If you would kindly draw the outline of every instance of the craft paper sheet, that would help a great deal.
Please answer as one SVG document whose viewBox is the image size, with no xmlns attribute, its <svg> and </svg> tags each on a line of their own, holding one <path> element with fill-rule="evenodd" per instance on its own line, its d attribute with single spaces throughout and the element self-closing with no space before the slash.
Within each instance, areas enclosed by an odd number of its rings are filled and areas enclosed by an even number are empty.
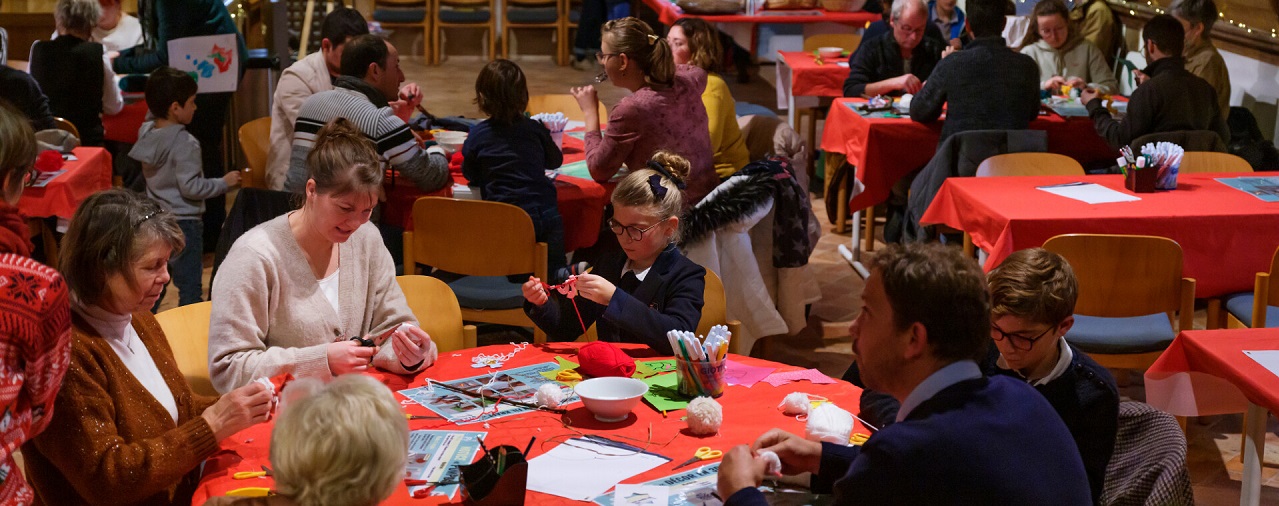
<svg viewBox="0 0 1279 506">
<path fill-rule="evenodd" d="M 1245 350 L 1244 353 L 1249 357 L 1264 367 L 1273 374 L 1279 377 L 1279 350 Z"/>
<path fill-rule="evenodd" d="M 1092 183 L 1060 185 L 1037 188 L 1039 190 L 1090 204 L 1125 202 L 1142 200 L 1139 197 L 1112 189 L 1104 186 Z"/>
<path fill-rule="evenodd" d="M 1217 178 L 1216 180 L 1226 185 L 1239 190 L 1255 197 L 1265 202 L 1279 202 L 1279 177 L 1238 177 L 1236 178 Z"/>
<path fill-rule="evenodd" d="M 706 506 L 721 506 L 722 502 L 714 497 L 717 485 L 717 474 L 719 463 L 714 463 L 641 484 L 646 487 L 661 487 L 667 489 L 667 502 L 658 504 L 673 506 L 683 505 Z M 605 494 L 597 497 L 593 500 L 598 504 L 604 506 L 621 506 L 627 503 L 615 503 L 614 494 Z M 619 489 L 625 485 L 618 485 Z"/>
<path fill-rule="evenodd" d="M 800 381 L 805 380 L 815 384 L 832 384 L 837 382 L 816 369 L 806 369 L 804 370 L 775 373 L 766 377 L 762 381 L 775 387 L 795 381 Z"/>
<path fill-rule="evenodd" d="M 725 376 L 724 378 L 727 385 L 740 385 L 748 388 L 772 374 L 777 369 L 774 367 L 762 367 L 746 365 L 730 360 L 726 364 Z"/>
<path fill-rule="evenodd" d="M 617 484 L 614 493 L 614 504 L 618 506 L 666 506 L 669 502 L 669 493 L 667 487 L 660 486 Z"/>
<path fill-rule="evenodd" d="M 420 479 L 434 484 L 445 483 L 449 485 L 437 485 L 430 495 L 447 496 L 451 499 L 460 487 L 460 478 L 458 466 L 472 463 L 479 448 L 477 437 L 485 437 L 487 432 L 416 430 L 409 433 L 409 456 L 406 472 L 411 479 Z M 410 497 L 417 490 L 427 486 L 407 487 Z"/>
<path fill-rule="evenodd" d="M 669 459 L 651 454 L 599 444 L 578 438 L 565 441 L 548 452 L 529 460 L 528 490 L 535 491 L 575 500 L 588 501 L 606 492 L 621 481 L 668 463 Z"/>
<path fill-rule="evenodd" d="M 237 34 L 214 35 L 182 38 L 168 41 L 167 46 L 170 66 L 192 75 L 198 83 L 198 93 L 236 92 L 240 74 L 239 69 L 241 64 L 239 60 Z"/>
<path fill-rule="evenodd" d="M 543 377 L 541 373 L 559 370 L 560 364 L 548 362 L 506 370 L 496 370 L 482 375 L 440 383 L 476 393 L 483 387 L 486 394 L 524 402 L 532 403 L 534 395 L 540 386 L 547 383 L 559 385 L 565 395 L 564 406 L 579 401 L 573 389 Z M 439 387 L 424 386 L 397 392 L 451 422 L 459 424 L 475 423 L 528 412 L 533 409 L 502 402 L 494 411 L 492 401 L 452 391 Z"/>
</svg>

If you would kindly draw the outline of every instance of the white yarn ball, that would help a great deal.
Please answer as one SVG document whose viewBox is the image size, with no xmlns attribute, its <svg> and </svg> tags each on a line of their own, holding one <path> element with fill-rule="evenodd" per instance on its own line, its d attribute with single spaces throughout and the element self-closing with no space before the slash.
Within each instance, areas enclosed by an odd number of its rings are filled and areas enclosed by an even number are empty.
<svg viewBox="0 0 1279 506">
<path fill-rule="evenodd" d="M 815 441 L 828 442 L 848 446 L 854 422 L 852 414 L 831 403 L 824 403 L 810 410 L 808 416 L 806 430 L 807 439 Z"/>
<path fill-rule="evenodd" d="M 809 398 L 807 394 L 798 392 L 793 392 L 785 396 L 779 406 L 783 411 L 784 414 L 792 416 L 797 415 L 808 414 L 811 406 Z"/>
<path fill-rule="evenodd" d="M 712 398 L 703 396 L 693 399 L 689 404 L 686 410 L 686 418 L 688 427 L 694 435 L 713 435 L 718 433 L 723 421 L 722 406 Z"/>
<path fill-rule="evenodd" d="M 757 457 L 762 459 L 767 462 L 766 474 L 773 476 L 782 476 L 781 470 L 782 466 L 779 456 L 774 452 L 766 450 L 761 450 L 757 452 Z"/>
<path fill-rule="evenodd" d="M 565 397 L 563 392 L 557 384 L 548 383 L 541 385 L 535 394 L 534 399 L 535 403 L 539 406 L 553 409 L 560 407 Z"/>
</svg>

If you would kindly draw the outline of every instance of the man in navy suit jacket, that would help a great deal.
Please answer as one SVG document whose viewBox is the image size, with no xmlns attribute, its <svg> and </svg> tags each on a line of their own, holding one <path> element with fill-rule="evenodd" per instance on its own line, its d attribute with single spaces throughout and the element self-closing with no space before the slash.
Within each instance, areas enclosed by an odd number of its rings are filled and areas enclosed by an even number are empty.
<svg viewBox="0 0 1279 506">
<path fill-rule="evenodd" d="M 990 306 L 982 269 L 955 249 L 934 244 L 893 245 L 876 255 L 863 295 L 864 307 L 850 330 L 865 386 L 894 396 L 901 404 L 896 423 L 873 434 L 862 447 L 813 442 L 774 428 L 749 447 L 742 444 L 726 453 L 719 469 L 718 490 L 728 506 L 768 504 L 756 487 L 763 480 L 766 464 L 753 453 L 758 450 L 772 451 L 781 458 L 783 474 L 814 473 L 815 492 L 832 481 L 836 504 L 1000 504 L 1091 505 L 1088 479 L 1071 435 L 1049 403 L 1026 383 L 1006 376 L 984 377 L 976 361 L 985 355 L 990 341 Z"/>
</svg>

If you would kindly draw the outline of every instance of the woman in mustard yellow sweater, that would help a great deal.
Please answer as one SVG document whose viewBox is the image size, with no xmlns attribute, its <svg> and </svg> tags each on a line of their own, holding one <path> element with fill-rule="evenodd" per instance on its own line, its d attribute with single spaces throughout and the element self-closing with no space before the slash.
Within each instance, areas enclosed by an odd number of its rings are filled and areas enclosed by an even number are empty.
<svg viewBox="0 0 1279 506">
<path fill-rule="evenodd" d="M 727 178 L 743 168 L 749 161 L 749 154 L 737 122 L 734 100 L 725 80 L 715 72 L 719 57 L 722 52 L 717 30 L 700 18 L 682 18 L 672 25 L 667 36 L 676 64 L 691 64 L 707 71 L 707 84 L 702 97 L 707 113 L 716 174 L 722 179 Z"/>
</svg>

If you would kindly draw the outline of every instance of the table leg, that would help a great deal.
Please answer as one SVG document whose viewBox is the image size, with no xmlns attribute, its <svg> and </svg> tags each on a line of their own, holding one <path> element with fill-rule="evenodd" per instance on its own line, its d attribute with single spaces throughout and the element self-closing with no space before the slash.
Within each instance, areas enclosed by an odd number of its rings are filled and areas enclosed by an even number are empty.
<svg viewBox="0 0 1279 506">
<path fill-rule="evenodd" d="M 1259 506 L 1261 493 L 1261 470 L 1264 453 L 1264 440 L 1266 432 L 1267 410 L 1250 402 L 1244 417 L 1245 428 L 1244 437 L 1242 480 L 1242 486 L 1240 502 L 1240 506 Z"/>
<path fill-rule="evenodd" d="M 867 252 L 873 252 L 875 237 L 874 231 L 875 223 L 875 206 L 870 206 L 865 209 L 865 220 L 863 238 L 863 250 Z M 854 218 L 853 223 L 854 228 L 858 226 L 858 221 Z"/>
<path fill-rule="evenodd" d="M 851 247 L 841 244 L 837 248 L 839 252 L 852 267 L 856 273 L 864 279 L 868 278 L 869 274 L 868 270 L 860 260 L 861 252 L 858 246 L 860 239 L 862 229 L 859 225 L 863 210 L 858 210 L 852 214 L 853 225 L 851 241 L 850 240 Z"/>
</svg>

